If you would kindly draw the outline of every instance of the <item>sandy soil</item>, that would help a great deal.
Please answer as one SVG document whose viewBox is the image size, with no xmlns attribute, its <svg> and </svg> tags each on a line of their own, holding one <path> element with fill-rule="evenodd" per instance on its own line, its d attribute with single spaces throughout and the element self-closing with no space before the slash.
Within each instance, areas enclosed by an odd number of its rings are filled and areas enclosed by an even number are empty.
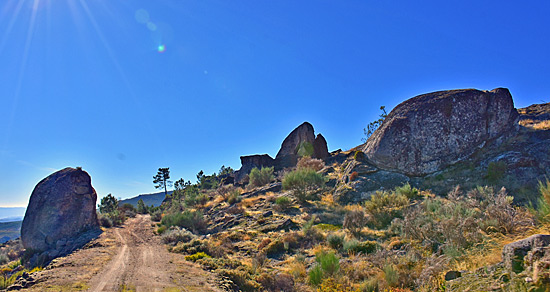
<svg viewBox="0 0 550 292">
<path fill-rule="evenodd" d="M 214 275 L 203 270 L 192 263 L 185 261 L 183 255 L 170 253 L 161 242 L 159 237 L 154 235 L 152 224 L 148 215 L 137 215 L 136 218 L 131 218 L 120 228 L 109 228 L 97 239 L 91 242 L 86 248 L 79 250 L 68 256 L 57 259 L 44 270 L 32 276 L 39 282 L 26 291 L 170 291 L 220 291 L 216 288 Z"/>
</svg>

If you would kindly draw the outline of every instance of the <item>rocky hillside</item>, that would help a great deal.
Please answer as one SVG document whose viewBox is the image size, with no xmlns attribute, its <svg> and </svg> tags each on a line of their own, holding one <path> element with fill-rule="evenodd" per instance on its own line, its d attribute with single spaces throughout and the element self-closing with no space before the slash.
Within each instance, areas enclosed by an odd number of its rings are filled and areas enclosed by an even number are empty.
<svg viewBox="0 0 550 292">
<path fill-rule="evenodd" d="M 237 172 L 208 176 L 208 180 L 184 186 L 167 197 L 159 208 L 149 208 L 156 232 L 172 252 L 216 275 L 217 286 L 224 291 L 543 291 L 550 289 L 550 277 L 548 255 L 550 225 L 550 131 L 548 127 L 550 104 L 534 105 L 524 109 L 516 109 L 508 89 L 498 88 L 490 91 L 469 89 L 434 92 L 411 98 L 394 108 L 366 143 L 347 151 L 328 152 L 325 138 L 306 122 L 300 125 L 285 138 L 275 159 L 266 154 L 241 157 L 242 166 Z M 29 208 L 46 219 L 56 202 L 66 202 L 55 210 L 65 210 L 66 203 L 76 206 L 95 194 L 89 180 L 80 170 L 67 169 L 53 175 L 36 186 Z M 32 237 L 50 250 L 42 254 L 48 256 L 63 239 L 52 240 L 39 235 Z M 111 211 L 122 219 L 127 214 L 136 214 L 119 208 Z M 44 194 L 62 196 L 50 202 L 42 198 Z M 63 183 L 51 184 L 52 178 Z M 79 232 L 70 236 L 78 238 Z"/>
</svg>

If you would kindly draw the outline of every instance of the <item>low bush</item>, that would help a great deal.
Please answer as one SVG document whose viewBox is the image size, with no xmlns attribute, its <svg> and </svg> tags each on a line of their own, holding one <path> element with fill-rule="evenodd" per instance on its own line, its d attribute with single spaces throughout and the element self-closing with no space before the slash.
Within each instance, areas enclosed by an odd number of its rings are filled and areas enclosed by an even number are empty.
<svg viewBox="0 0 550 292">
<path fill-rule="evenodd" d="M 417 188 L 411 187 L 412 186 L 408 183 L 407 183 L 403 185 L 403 186 L 395 188 L 395 193 L 398 195 L 403 195 L 410 199 L 413 199 L 419 196 L 419 191 Z"/>
<path fill-rule="evenodd" d="M 322 269 L 324 274 L 330 275 L 334 275 L 340 268 L 339 259 L 334 252 L 330 251 L 322 250 L 318 252 L 317 251 L 315 260 L 319 264 Z"/>
<path fill-rule="evenodd" d="M 360 210 L 353 210 L 348 212 L 347 212 L 344 218 L 343 227 L 349 230 L 353 235 L 357 236 L 359 235 L 362 228 L 366 226 L 367 220 L 364 211 Z"/>
<path fill-rule="evenodd" d="M 354 160 L 359 161 L 364 161 L 366 157 L 365 156 L 364 152 L 360 151 L 355 151 L 354 156 Z"/>
<path fill-rule="evenodd" d="M 546 179 L 544 183 L 539 180 L 539 187 L 538 187 L 540 195 L 536 202 L 536 208 L 531 202 L 530 207 L 532 212 L 540 222 L 544 222 L 545 223 L 550 222 L 550 180 Z"/>
<path fill-rule="evenodd" d="M 358 254 L 360 253 L 365 254 L 369 254 L 374 252 L 378 249 L 379 245 L 376 241 L 369 241 L 359 242 L 358 240 L 352 239 L 353 240 L 345 241 L 343 245 L 343 250 L 347 253 L 351 255 L 352 254 Z"/>
<path fill-rule="evenodd" d="M 321 174 L 312 169 L 304 168 L 306 169 L 299 169 L 286 174 L 284 178 L 282 183 L 283 189 L 292 191 L 294 196 L 300 201 L 304 202 L 310 194 L 312 194 L 317 191 L 324 186 L 325 182 L 325 177 Z"/>
<path fill-rule="evenodd" d="M 113 223 L 111 219 L 105 215 L 101 213 L 98 214 L 98 219 L 100 226 L 107 228 L 111 228 L 113 225 Z"/>
<path fill-rule="evenodd" d="M 161 221 L 162 217 L 162 211 L 159 209 L 156 210 L 151 213 L 151 220 L 154 221 Z"/>
<path fill-rule="evenodd" d="M 384 277 L 386 281 L 387 284 L 391 287 L 395 287 L 398 285 L 399 281 L 399 274 L 397 270 L 394 266 L 390 264 L 386 264 L 383 269 L 384 273 Z"/>
<path fill-rule="evenodd" d="M 185 258 L 187 261 L 191 261 L 195 262 L 200 259 L 205 258 L 210 258 L 212 257 L 203 252 L 198 252 L 196 253 L 191 255 L 185 256 Z"/>
<path fill-rule="evenodd" d="M 172 226 L 169 230 L 168 230 L 164 232 L 163 233 L 161 238 L 163 242 L 163 243 L 168 244 L 175 245 L 180 242 L 186 242 L 190 241 L 195 238 L 197 237 L 187 230 Z"/>
<path fill-rule="evenodd" d="M 323 272 L 321 267 L 317 263 L 317 265 L 310 269 L 309 274 L 309 283 L 313 285 L 318 285 L 322 282 L 323 276 Z"/>
<path fill-rule="evenodd" d="M 237 286 L 232 289 L 238 291 L 248 292 L 257 291 L 261 291 L 261 285 L 257 282 L 252 279 L 250 273 L 241 267 L 235 269 L 220 269 L 216 271 L 220 275 L 227 278 Z"/>
<path fill-rule="evenodd" d="M 403 218 L 403 211 L 410 203 L 409 199 L 406 195 L 395 192 L 383 191 L 377 191 L 370 199 L 369 201 L 365 202 L 365 209 L 367 214 L 370 215 L 367 224 L 375 228 L 381 229 L 388 226 L 394 218 Z"/>
<path fill-rule="evenodd" d="M 261 273 L 255 280 L 261 284 L 263 289 L 269 291 L 294 291 L 294 280 L 292 276 L 288 274 L 284 273 L 279 273 L 275 275 L 271 273 Z"/>
<path fill-rule="evenodd" d="M 253 168 L 249 174 L 249 186 L 256 187 L 264 186 L 265 185 L 272 181 L 274 178 L 273 172 L 274 168 L 272 167 L 264 167 L 260 169 L 256 168 Z"/>
<path fill-rule="evenodd" d="M 285 210 L 291 205 L 291 201 L 288 197 L 282 196 L 278 197 L 277 198 L 275 201 L 275 203 L 281 210 Z"/>
<path fill-rule="evenodd" d="M 0 253 L 0 265 L 4 265 L 4 264 L 8 263 L 9 259 L 8 256 L 2 253 L 1 255 Z"/>
<path fill-rule="evenodd" d="M 331 248 L 337 250 L 343 247 L 344 239 L 344 237 L 345 236 L 333 233 L 327 236 L 327 242 Z"/>
<path fill-rule="evenodd" d="M 191 230 L 195 233 L 199 233 L 205 230 L 207 225 L 203 215 L 201 211 L 194 211 L 186 210 L 181 213 L 169 214 L 164 216 L 161 221 L 162 225 L 169 227 L 174 226 L 182 227 Z"/>
<path fill-rule="evenodd" d="M 230 204 L 232 204 L 240 202 L 242 199 L 241 195 L 241 191 L 239 189 L 235 189 L 235 190 L 230 191 L 226 201 Z"/>
<path fill-rule="evenodd" d="M 308 168 L 313 170 L 318 171 L 324 168 L 325 164 L 321 159 L 317 159 L 309 157 L 310 156 L 307 156 L 300 158 L 297 164 L 297 169 L 304 169 Z"/>
</svg>

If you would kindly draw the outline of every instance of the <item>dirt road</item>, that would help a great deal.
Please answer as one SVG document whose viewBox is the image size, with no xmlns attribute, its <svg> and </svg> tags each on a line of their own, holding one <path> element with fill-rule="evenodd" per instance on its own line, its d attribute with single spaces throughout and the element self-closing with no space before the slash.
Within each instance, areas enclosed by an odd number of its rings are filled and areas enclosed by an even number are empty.
<svg viewBox="0 0 550 292">
<path fill-rule="evenodd" d="M 77 251 L 66 257 L 55 260 L 49 268 L 36 274 L 39 282 L 27 291 L 143 291 L 217 291 L 214 275 L 204 271 L 192 263 L 186 261 L 182 255 L 169 253 L 158 237 L 154 235 L 151 221 L 147 215 L 138 215 L 134 218 L 129 218 L 122 228 L 111 228 L 107 230 L 97 239 L 90 243 L 90 247 Z"/>
</svg>

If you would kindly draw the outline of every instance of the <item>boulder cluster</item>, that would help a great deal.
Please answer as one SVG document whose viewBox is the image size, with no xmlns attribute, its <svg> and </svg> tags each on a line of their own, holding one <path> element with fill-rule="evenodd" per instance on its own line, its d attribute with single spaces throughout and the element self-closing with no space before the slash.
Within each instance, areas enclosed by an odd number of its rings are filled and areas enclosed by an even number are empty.
<svg viewBox="0 0 550 292">
<path fill-rule="evenodd" d="M 330 156 L 327 145 L 326 139 L 320 134 L 316 135 L 313 127 L 309 122 L 304 122 L 290 133 L 283 141 L 280 149 L 277 154 L 275 160 L 267 154 L 263 154 L 244 156 L 240 157 L 242 166 L 235 174 L 235 183 L 242 183 L 246 180 L 247 176 L 253 168 L 274 167 L 275 170 L 281 170 L 285 168 L 296 166 L 300 156 L 309 156 L 313 158 L 325 159 Z"/>
</svg>

